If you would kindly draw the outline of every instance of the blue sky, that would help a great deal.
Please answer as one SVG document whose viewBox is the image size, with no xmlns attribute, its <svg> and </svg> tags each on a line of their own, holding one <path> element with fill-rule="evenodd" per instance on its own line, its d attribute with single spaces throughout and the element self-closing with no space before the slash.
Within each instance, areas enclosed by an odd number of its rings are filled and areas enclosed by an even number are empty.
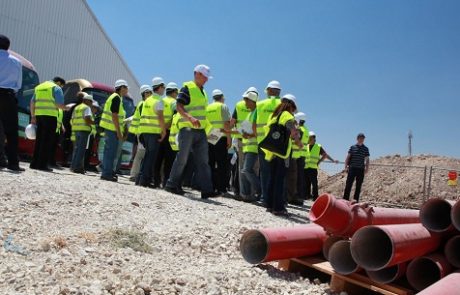
<svg viewBox="0 0 460 295">
<path fill-rule="evenodd" d="M 297 97 L 299 109 L 307 114 L 309 128 L 317 133 L 317 137 L 331 156 L 343 161 L 350 145 L 354 143 L 357 133 L 364 131 L 372 159 L 389 154 L 408 154 L 407 135 L 409 130 L 414 131 L 413 150 L 414 154 L 429 153 L 460 158 L 460 7 L 460 1 L 434 0 L 317 1 L 233 0 L 156 1 L 88 0 L 89 5 L 141 84 L 149 83 L 154 76 L 162 76 L 165 80 L 180 83 L 192 79 L 194 65 L 204 63 L 210 65 L 214 78 L 205 86 L 209 94 L 215 87 L 223 90 L 231 110 L 248 86 L 256 86 L 261 94 L 269 80 L 280 80 L 284 93 L 292 93 Z"/>
</svg>

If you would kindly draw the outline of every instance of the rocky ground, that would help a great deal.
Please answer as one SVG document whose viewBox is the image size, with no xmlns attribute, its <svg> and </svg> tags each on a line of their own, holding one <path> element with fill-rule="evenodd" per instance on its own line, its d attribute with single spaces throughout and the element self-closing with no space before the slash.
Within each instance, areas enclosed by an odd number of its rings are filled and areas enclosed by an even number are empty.
<svg viewBox="0 0 460 295">
<path fill-rule="evenodd" d="M 290 208 L 293 217 L 287 219 L 273 216 L 260 207 L 221 197 L 204 201 L 194 192 L 181 197 L 158 190 L 136 187 L 125 178 L 118 183 L 102 182 L 95 173 L 85 176 L 72 174 L 67 170 L 46 173 L 27 169 L 23 174 L 15 174 L 0 170 L 0 294 L 328 294 L 328 284 L 316 284 L 300 276 L 279 271 L 270 265 L 259 267 L 250 265 L 243 260 L 238 249 L 239 239 L 246 229 L 279 226 L 291 226 L 298 223 L 306 223 L 307 208 Z"/>
</svg>

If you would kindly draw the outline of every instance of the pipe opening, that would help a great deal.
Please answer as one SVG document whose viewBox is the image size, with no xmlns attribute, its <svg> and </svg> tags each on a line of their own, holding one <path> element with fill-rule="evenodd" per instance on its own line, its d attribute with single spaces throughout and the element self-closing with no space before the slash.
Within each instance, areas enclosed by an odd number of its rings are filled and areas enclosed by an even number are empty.
<svg viewBox="0 0 460 295">
<path fill-rule="evenodd" d="M 432 199 L 423 205 L 420 211 L 420 221 L 428 230 L 436 232 L 441 232 L 446 230 L 450 227 L 452 223 L 451 218 L 451 211 L 452 207 L 450 203 L 442 199 Z"/>
<path fill-rule="evenodd" d="M 460 201 L 457 201 L 455 205 L 452 207 L 451 214 L 451 219 L 452 223 L 455 227 L 456 229 L 460 231 Z"/>
<path fill-rule="evenodd" d="M 367 270 L 379 270 L 385 267 L 391 260 L 393 256 L 393 247 L 391 239 L 382 229 L 374 227 L 363 227 L 354 234 L 351 244 L 351 253 L 354 260 L 362 267 Z"/>
<path fill-rule="evenodd" d="M 441 279 L 441 271 L 438 266 L 436 262 L 428 258 L 424 257 L 419 258 L 414 260 L 409 264 L 406 275 L 409 283 L 412 287 L 418 291 L 422 290 L 431 285 L 437 281 Z"/>
<path fill-rule="evenodd" d="M 448 241 L 445 247 L 445 255 L 450 264 L 451 264 L 457 268 L 460 268 L 460 236 L 455 236 Z"/>
<path fill-rule="evenodd" d="M 325 241 L 323 244 L 322 251 L 323 255 L 326 260 L 329 260 L 329 252 L 331 247 L 337 242 L 343 240 L 343 238 L 342 237 L 334 236 L 329 236 Z"/>
<path fill-rule="evenodd" d="M 266 257 L 268 253 L 268 244 L 266 239 L 264 235 L 260 231 L 254 230 L 250 230 L 245 232 L 240 242 L 240 250 L 243 257 L 248 263 L 254 264 L 258 264 L 263 262 Z"/>
<path fill-rule="evenodd" d="M 383 284 L 387 284 L 392 282 L 400 277 L 400 265 L 393 265 L 395 266 L 388 267 L 380 270 L 374 271 L 366 271 L 370 279 L 376 282 Z"/>
<path fill-rule="evenodd" d="M 353 260 L 350 249 L 350 241 L 339 241 L 332 245 L 329 252 L 329 260 L 332 266 L 336 272 L 345 275 L 350 274 L 356 272 L 359 268 L 358 264 Z"/>
<path fill-rule="evenodd" d="M 330 203 L 330 199 L 329 195 L 325 194 L 324 194 L 320 196 L 319 196 L 312 206 L 309 213 L 309 218 L 311 222 L 314 222 L 319 219 L 326 213 L 326 209 L 328 208 Z"/>
</svg>

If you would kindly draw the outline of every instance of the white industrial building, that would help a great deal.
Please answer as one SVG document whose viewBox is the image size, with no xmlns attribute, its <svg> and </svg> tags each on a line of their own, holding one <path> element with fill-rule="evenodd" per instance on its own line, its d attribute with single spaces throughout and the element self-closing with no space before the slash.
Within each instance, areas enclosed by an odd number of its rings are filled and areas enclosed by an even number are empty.
<svg viewBox="0 0 460 295">
<path fill-rule="evenodd" d="M 139 89 L 139 83 L 89 7 L 85 0 L 0 0 L 0 32 L 10 38 L 12 50 L 22 55 L 35 66 L 41 81 L 48 80 L 57 75 L 61 76 L 67 80 L 81 78 L 110 85 L 114 84 L 115 80 L 122 78 L 126 80 L 130 86 L 130 91 L 136 100 Z"/>
</svg>

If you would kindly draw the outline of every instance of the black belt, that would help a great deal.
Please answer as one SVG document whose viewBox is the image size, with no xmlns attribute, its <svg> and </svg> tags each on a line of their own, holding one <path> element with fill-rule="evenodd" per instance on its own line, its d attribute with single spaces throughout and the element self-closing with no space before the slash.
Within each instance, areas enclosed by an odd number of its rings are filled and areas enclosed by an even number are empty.
<svg viewBox="0 0 460 295">
<path fill-rule="evenodd" d="M 13 89 L 7 88 L 0 88 L 0 93 L 7 94 L 15 94 L 15 91 Z"/>
</svg>

